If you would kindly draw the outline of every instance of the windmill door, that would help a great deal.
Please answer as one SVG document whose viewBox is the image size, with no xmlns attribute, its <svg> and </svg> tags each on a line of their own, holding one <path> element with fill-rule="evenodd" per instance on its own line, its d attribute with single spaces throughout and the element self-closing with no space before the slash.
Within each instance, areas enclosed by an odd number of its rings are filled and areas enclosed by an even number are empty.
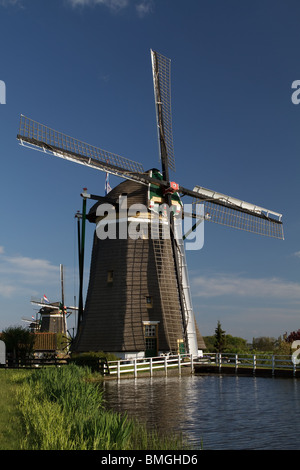
<svg viewBox="0 0 300 470">
<path fill-rule="evenodd" d="M 144 324 L 145 346 L 145 357 L 153 357 L 158 355 L 158 340 L 157 335 L 158 327 L 157 323 L 153 324 L 154 323 L 150 323 L 148 324 Z"/>
</svg>

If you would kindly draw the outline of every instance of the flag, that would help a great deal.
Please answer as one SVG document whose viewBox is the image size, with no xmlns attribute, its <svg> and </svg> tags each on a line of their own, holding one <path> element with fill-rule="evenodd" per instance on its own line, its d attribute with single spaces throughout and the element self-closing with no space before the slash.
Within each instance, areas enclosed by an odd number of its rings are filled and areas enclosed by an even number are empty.
<svg viewBox="0 0 300 470">
<path fill-rule="evenodd" d="M 107 193 L 110 192 L 111 188 L 109 182 L 109 175 L 110 174 L 106 173 L 105 184 L 105 195 L 109 194 Z"/>
<path fill-rule="evenodd" d="M 45 294 L 44 294 L 43 298 L 44 302 L 49 303 L 49 301 Z"/>
</svg>

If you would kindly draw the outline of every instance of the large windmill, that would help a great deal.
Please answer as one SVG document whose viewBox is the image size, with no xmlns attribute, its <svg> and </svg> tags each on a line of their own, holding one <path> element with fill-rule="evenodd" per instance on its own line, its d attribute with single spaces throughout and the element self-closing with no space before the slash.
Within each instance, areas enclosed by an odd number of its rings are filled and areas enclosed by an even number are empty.
<svg viewBox="0 0 300 470">
<path fill-rule="evenodd" d="M 97 201 L 86 216 L 84 205 L 82 217 L 96 224 L 91 262 L 89 285 L 84 309 L 79 306 L 78 327 L 73 349 L 79 352 L 100 350 L 114 352 L 124 357 L 155 355 L 159 352 L 172 352 L 185 351 L 195 355 L 205 346 L 195 320 L 189 284 L 184 247 L 184 237 L 180 233 L 182 218 L 192 217 L 196 227 L 205 220 L 271 237 L 283 239 L 282 216 L 278 213 L 199 186 L 189 189 L 170 181 L 169 170 L 175 170 L 172 129 L 170 81 L 171 60 L 151 50 L 152 67 L 161 169 L 144 170 L 141 164 L 85 143 L 49 128 L 22 115 L 17 138 L 22 145 L 118 176 L 125 180 L 103 197 L 82 193 L 84 203 L 89 198 Z M 140 228 L 138 236 L 128 236 L 131 222 Z M 182 201 L 183 197 L 190 197 L 192 210 L 186 211 Z M 103 236 L 114 225 L 113 236 Z M 134 207 L 130 215 L 127 209 Z M 167 227 L 168 237 L 163 231 Z"/>
</svg>

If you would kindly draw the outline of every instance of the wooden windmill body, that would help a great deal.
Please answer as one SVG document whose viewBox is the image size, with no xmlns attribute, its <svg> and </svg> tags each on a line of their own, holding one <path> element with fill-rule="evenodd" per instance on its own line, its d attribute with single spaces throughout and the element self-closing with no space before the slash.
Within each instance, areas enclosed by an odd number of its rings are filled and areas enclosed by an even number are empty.
<svg viewBox="0 0 300 470">
<path fill-rule="evenodd" d="M 60 309 L 59 302 L 56 302 L 54 305 L 48 306 L 47 305 L 41 308 L 39 312 L 40 316 L 40 332 L 59 333 L 64 335 L 67 333 L 66 326 L 66 313 Z"/>
<path fill-rule="evenodd" d="M 256 233 L 283 239 L 282 215 L 269 210 L 217 192 L 197 186 L 190 190 L 170 181 L 169 171 L 175 169 L 172 129 L 170 87 L 170 60 L 158 53 L 151 51 L 153 77 L 161 167 L 161 171 L 153 170 L 145 171 L 141 164 L 97 148 L 53 130 L 24 116 L 21 117 L 18 139 L 22 145 L 118 176 L 126 180 L 103 197 L 83 193 L 84 201 L 88 199 L 97 201 L 90 210 L 87 219 L 96 224 L 91 261 L 89 285 L 84 308 L 79 306 L 78 327 L 72 349 L 77 352 L 98 351 L 114 352 L 123 357 L 141 357 L 169 352 L 186 352 L 196 356 L 205 345 L 195 321 L 188 278 L 183 237 L 177 235 L 177 231 L 182 218 L 192 217 L 196 228 L 205 220 Z M 140 230 L 138 237 L 128 236 L 124 239 L 122 229 L 127 229 L 135 219 L 147 228 L 145 236 Z M 166 219 L 160 212 L 158 225 L 150 223 L 156 204 L 169 209 Z M 103 223 L 109 230 L 109 223 L 115 223 L 116 237 L 99 237 L 99 232 L 103 233 Z M 126 196 L 127 207 L 143 207 L 124 219 L 122 205 Z M 192 198 L 191 211 L 186 211 L 181 197 Z M 111 221 L 101 209 L 108 206 L 114 209 Z M 168 225 L 169 237 L 164 237 L 161 230 Z M 180 205 L 179 218 L 176 212 Z M 199 204 L 203 210 L 198 211 Z"/>
<path fill-rule="evenodd" d="M 108 199 L 94 205 L 89 212 L 88 219 L 99 225 L 109 223 L 103 218 L 96 215 L 99 204 L 113 202 L 116 207 L 116 217 L 112 222 L 116 222 L 116 239 L 99 239 L 95 230 L 90 272 L 89 284 L 83 318 L 73 348 L 78 352 L 103 350 L 113 352 L 121 357 L 148 356 L 155 356 L 163 352 L 177 353 L 184 348 L 185 340 L 176 275 L 170 238 L 161 239 L 161 219 L 156 227 L 151 226 L 151 217 L 148 187 L 132 181 L 125 181 L 111 191 Z M 127 206 L 140 205 L 148 210 L 143 213 L 139 211 L 138 218 L 130 217 L 126 220 L 120 221 L 123 212 L 118 208 L 119 198 L 126 196 Z M 138 227 L 137 238 L 129 237 L 130 223 L 135 224 L 135 220 Z M 126 224 L 127 237 L 122 239 L 119 235 L 121 223 Z M 205 345 L 198 331 L 199 348 L 203 349 Z M 156 238 L 152 232 L 156 229 L 160 232 Z"/>
</svg>

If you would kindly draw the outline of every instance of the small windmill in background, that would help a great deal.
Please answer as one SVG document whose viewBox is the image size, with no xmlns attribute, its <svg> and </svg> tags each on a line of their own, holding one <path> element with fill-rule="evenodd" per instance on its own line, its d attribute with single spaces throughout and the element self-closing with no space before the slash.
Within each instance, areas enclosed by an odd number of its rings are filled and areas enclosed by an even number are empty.
<svg viewBox="0 0 300 470">
<path fill-rule="evenodd" d="M 73 312 L 78 310 L 78 308 L 74 306 L 65 306 L 64 297 L 64 269 L 62 263 L 60 266 L 61 300 L 60 301 L 50 302 L 45 293 L 41 299 L 31 299 L 31 304 L 40 308 L 39 309 L 35 317 L 30 320 L 23 318 L 23 321 L 30 322 L 30 328 L 36 332 L 59 333 L 63 335 L 67 335 L 67 317 Z"/>
</svg>

